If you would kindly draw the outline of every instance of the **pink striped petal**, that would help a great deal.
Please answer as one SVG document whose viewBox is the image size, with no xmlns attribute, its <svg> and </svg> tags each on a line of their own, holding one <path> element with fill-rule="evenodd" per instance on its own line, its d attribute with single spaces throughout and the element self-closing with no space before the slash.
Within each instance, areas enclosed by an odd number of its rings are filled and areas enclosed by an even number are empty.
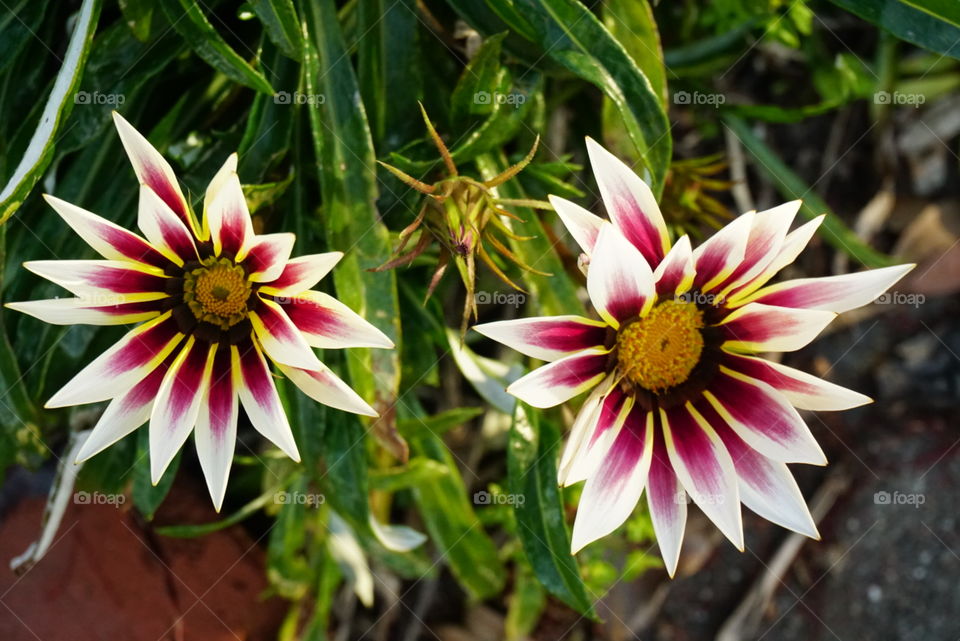
<svg viewBox="0 0 960 641">
<path fill-rule="evenodd" d="M 743 551 L 743 533 L 736 473 L 733 463 L 719 436 L 690 403 L 668 410 L 660 410 L 667 452 L 674 471 L 687 493 L 704 513 L 739 550 Z"/>
<path fill-rule="evenodd" d="M 627 520 L 642 495 L 650 466 L 652 454 L 654 420 L 652 413 L 635 406 L 604 457 L 602 463 L 587 481 L 580 499 L 572 535 L 571 552 L 575 553 L 588 544 L 612 532 Z"/>
<path fill-rule="evenodd" d="M 666 570 L 671 578 L 675 575 L 680 553 L 687 517 L 687 497 L 671 465 L 658 415 L 655 429 L 653 454 L 647 482 L 647 500 L 652 522 Z"/>
<path fill-rule="evenodd" d="M 113 305 L 127 302 L 153 300 L 167 297 L 165 290 L 169 279 L 156 269 L 127 261 L 91 260 L 51 260 L 47 261 L 30 261 L 23 264 L 26 269 L 63 287 L 75 295 L 97 305 Z"/>
<path fill-rule="evenodd" d="M 261 299 L 255 310 L 250 312 L 250 319 L 259 342 L 268 356 L 277 363 L 314 370 L 321 368 L 321 364 L 302 333 L 278 304 L 271 300 Z"/>
<path fill-rule="evenodd" d="M 199 260 L 192 233 L 186 225 L 154 191 L 143 184 L 140 190 L 138 214 L 138 226 L 153 246 L 178 265 L 182 265 L 186 262 Z"/>
<path fill-rule="evenodd" d="M 244 409 L 254 428 L 296 462 L 301 461 L 289 423 L 282 406 L 266 360 L 258 347 L 254 344 L 245 344 L 242 351 L 236 346 L 231 347 L 232 352 L 233 366 L 241 374 L 238 384 L 240 399 Z"/>
<path fill-rule="evenodd" d="M 148 420 L 161 383 L 173 359 L 169 355 L 167 359 L 126 392 L 114 398 L 107 407 L 82 446 L 74 462 L 79 464 L 94 456 L 134 431 Z"/>
<path fill-rule="evenodd" d="M 730 305 L 737 305 L 744 298 L 762 286 L 785 267 L 793 262 L 807 245 L 826 216 L 821 215 L 802 225 L 795 230 L 787 234 L 777 254 L 761 272 L 751 280 L 737 287 L 735 293 L 728 296 Z"/>
<path fill-rule="evenodd" d="M 581 350 L 603 346 L 608 328 L 606 323 L 578 316 L 538 317 L 489 323 L 473 326 L 474 330 L 525 355 L 547 361 L 553 361 Z"/>
<path fill-rule="evenodd" d="M 786 463 L 826 464 L 826 458 L 809 429 L 798 413 L 779 392 L 763 381 L 748 377 L 722 366 L 703 395 L 724 420 L 752 447 L 769 458 Z"/>
<path fill-rule="evenodd" d="M 684 234 L 674 245 L 660 264 L 654 270 L 653 277 L 656 284 L 656 290 L 658 295 L 663 298 L 681 295 L 687 292 L 693 284 L 696 276 L 696 272 L 693 260 L 691 243 L 689 237 Z"/>
<path fill-rule="evenodd" d="M 561 197 L 550 195 L 548 198 L 565 227 L 584 252 L 592 254 L 599 232 L 604 220 L 578 205 Z"/>
<path fill-rule="evenodd" d="M 343 252 L 327 252 L 329 253 L 307 255 L 291 259 L 286 264 L 281 274 L 274 280 L 269 282 L 262 286 L 261 291 L 267 294 L 281 297 L 298 295 L 314 287 L 343 257 Z"/>
<path fill-rule="evenodd" d="M 759 303 L 751 303 L 737 309 L 726 317 L 718 326 L 725 340 L 723 347 L 731 351 L 744 352 L 784 352 L 797 350 L 809 344 L 837 315 L 831 312 L 816 310 L 794 309 L 764 305 Z"/>
<path fill-rule="evenodd" d="M 665 223 L 655 198 L 648 185 L 628 166 L 588 136 L 586 142 L 592 168 L 610 219 L 641 254 L 651 268 L 658 264 L 670 249 L 670 241 Z"/>
<path fill-rule="evenodd" d="M 696 275 L 694 287 L 702 292 L 709 292 L 732 276 L 744 258 L 748 240 L 755 216 L 755 212 L 747 212 L 737 217 L 717 232 L 693 251 L 693 257 L 697 274 Z"/>
<path fill-rule="evenodd" d="M 784 395 L 791 404 L 800 409 L 822 411 L 851 409 L 872 402 L 870 397 L 829 382 L 800 370 L 761 358 L 725 353 L 722 362 L 728 368 L 751 378 L 763 381 Z"/>
<path fill-rule="evenodd" d="M 171 167 L 156 149 L 144 137 L 114 110 L 113 118 L 122 143 L 140 183 L 152 189 L 188 227 L 196 232 L 197 226 Z"/>
<path fill-rule="evenodd" d="M 276 280 L 285 269 L 295 242 L 295 235 L 291 233 L 278 233 L 256 236 L 242 262 L 244 266 L 248 271 L 250 280 L 257 282 L 270 282 Z"/>
<path fill-rule="evenodd" d="M 65 298 L 7 303 L 6 307 L 32 316 L 50 324 L 61 325 L 87 324 L 92 325 L 114 325 L 136 323 L 160 316 L 162 303 L 158 301 L 144 301 L 121 303 L 113 305 L 97 305 L 88 300 L 77 298 Z"/>
<path fill-rule="evenodd" d="M 170 367 L 161 383 L 151 415 L 149 430 L 150 458 L 152 483 L 156 485 L 196 424 L 201 405 L 209 385 L 211 371 L 217 345 L 197 340 L 191 335 Z"/>
<path fill-rule="evenodd" d="M 628 416 L 635 406 L 633 396 L 627 396 L 616 386 L 612 388 L 606 381 L 597 387 L 606 390 L 591 416 L 587 417 L 581 442 L 567 464 L 562 482 L 563 486 L 569 486 L 591 477 L 601 462 L 622 428 Z"/>
<path fill-rule="evenodd" d="M 311 398 L 325 405 L 341 410 L 366 416 L 377 417 L 378 413 L 351 388 L 337 376 L 324 364 L 320 370 L 311 371 L 279 365 L 280 370 L 302 391 Z"/>
<path fill-rule="evenodd" d="M 138 326 L 129 332 L 115 344 L 89 364 L 47 401 L 45 407 L 52 408 L 91 403 L 106 400 L 124 394 L 156 368 L 179 343 L 184 338 L 168 311 L 161 316 Z"/>
<path fill-rule="evenodd" d="M 737 472 L 741 502 L 760 516 L 783 527 L 815 539 L 820 538 L 803 496 L 786 464 L 767 458 L 752 448 L 733 431 L 721 422 L 716 424 L 711 421 L 714 425 L 733 461 Z"/>
<path fill-rule="evenodd" d="M 325 293 L 314 291 L 306 291 L 297 296 L 284 299 L 280 306 L 303 336 L 310 346 L 327 349 L 334 349 L 354 347 L 392 348 L 394 344 L 386 335 L 340 301 Z"/>
<path fill-rule="evenodd" d="M 609 390 L 609 385 L 601 384 L 593 389 L 578 411 L 566 440 L 558 466 L 558 485 L 567 486 L 566 479 L 572 462 L 585 442 L 596 426 L 601 406 Z"/>
<path fill-rule="evenodd" d="M 223 179 L 223 183 L 210 204 L 205 210 L 205 221 L 209 229 L 216 256 L 226 255 L 241 261 L 249 249 L 254 239 L 254 234 L 251 218 L 238 176 L 234 171 Z"/>
<path fill-rule="evenodd" d="M 646 313 L 652 306 L 656 298 L 652 271 L 643 256 L 611 225 L 607 224 L 601 230 L 587 276 L 587 289 L 592 302 L 600 316 L 615 329 L 621 322 Z"/>
<path fill-rule="evenodd" d="M 914 264 L 907 264 L 828 277 L 796 279 L 778 283 L 761 289 L 744 300 L 783 307 L 817 309 L 840 313 L 869 304 L 914 268 Z"/>
<path fill-rule="evenodd" d="M 215 352 L 210 373 L 210 381 L 197 418 L 194 436 L 198 458 L 215 508 L 219 513 L 224 498 L 235 449 L 238 417 L 238 390 L 239 372 L 234 372 L 230 349 L 222 344 Z"/>
<path fill-rule="evenodd" d="M 746 245 L 743 259 L 723 285 L 730 291 L 752 280 L 762 273 L 780 251 L 790 227 L 801 205 L 801 201 L 795 200 L 755 214 Z"/>
<path fill-rule="evenodd" d="M 591 388 L 606 376 L 606 363 L 609 351 L 602 349 L 590 349 L 565 357 L 534 370 L 513 383 L 507 388 L 507 392 L 532 406 L 540 408 L 553 407 Z"/>
<path fill-rule="evenodd" d="M 231 153 L 227 158 L 224 163 L 209 183 L 204 195 L 203 208 L 203 226 L 204 240 L 209 239 L 210 232 L 209 223 L 209 210 L 211 206 L 223 187 L 231 176 L 237 173 L 238 157 L 238 153 Z"/>
<path fill-rule="evenodd" d="M 109 260 L 130 260 L 144 263 L 162 269 L 168 264 L 168 259 L 141 237 L 95 214 L 52 196 L 44 194 L 44 198 L 51 206 L 83 240 L 102 256 Z"/>
</svg>

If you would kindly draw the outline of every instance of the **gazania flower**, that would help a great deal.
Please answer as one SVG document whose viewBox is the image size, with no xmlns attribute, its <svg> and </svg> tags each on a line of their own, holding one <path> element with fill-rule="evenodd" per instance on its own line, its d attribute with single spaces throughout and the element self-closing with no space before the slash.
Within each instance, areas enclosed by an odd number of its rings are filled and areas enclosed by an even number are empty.
<svg viewBox="0 0 960 641">
<path fill-rule="evenodd" d="M 214 505 L 220 509 L 234 452 L 239 406 L 243 406 L 252 425 L 290 457 L 299 461 L 298 450 L 275 387 L 269 361 L 310 397 L 329 406 L 374 417 L 376 412 L 319 360 L 312 348 L 393 347 L 386 336 L 339 301 L 312 288 L 343 257 L 339 251 L 290 259 L 295 237 L 289 233 L 256 235 L 236 171 L 237 155 L 232 153 L 207 188 L 199 224 L 169 165 L 147 140 L 115 112 L 115 125 L 141 184 L 138 217 L 142 237 L 76 206 L 47 195 L 47 201 L 104 260 L 34 261 L 24 267 L 70 291 L 76 298 L 11 303 L 7 306 L 53 324 L 115 325 L 141 323 L 81 371 L 45 404 L 51 408 L 112 400 L 78 454 L 78 463 L 96 454 L 148 421 L 152 480 L 156 484 L 191 432 Z"/>
<path fill-rule="evenodd" d="M 769 280 L 797 257 L 823 219 L 817 219 L 787 233 L 800 204 L 797 200 L 764 212 L 742 214 L 694 250 L 686 235 L 672 245 L 661 214 L 649 187 L 623 163 L 588 138 L 588 153 L 611 221 L 604 220 L 561 198 L 551 198 L 555 209 L 587 256 L 587 291 L 600 319 L 571 316 L 533 318 L 484 324 L 474 329 L 530 357 L 550 362 L 514 382 L 507 391 L 534 407 L 547 408 L 592 390 L 579 411 L 560 461 L 559 482 L 566 486 L 586 479 L 571 539 L 573 552 L 614 530 L 627 519 L 645 491 L 664 562 L 672 577 L 677 565 L 690 497 L 738 549 L 744 549 L 740 503 L 777 524 L 817 539 L 818 533 L 786 463 L 826 464 L 825 456 L 795 408 L 811 410 L 842 410 L 870 402 L 868 397 L 756 355 L 800 349 L 814 339 L 838 313 L 869 303 L 912 268 L 912 264 L 832 277 L 790 280 L 770 285 Z"/>
</svg>

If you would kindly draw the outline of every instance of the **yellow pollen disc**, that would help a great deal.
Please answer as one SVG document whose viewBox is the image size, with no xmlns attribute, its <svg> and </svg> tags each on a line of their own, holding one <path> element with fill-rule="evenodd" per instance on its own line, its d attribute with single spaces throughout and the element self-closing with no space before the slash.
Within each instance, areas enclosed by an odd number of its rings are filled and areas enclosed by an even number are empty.
<svg viewBox="0 0 960 641">
<path fill-rule="evenodd" d="M 621 328 L 617 337 L 617 356 L 620 370 L 625 377 L 637 385 L 653 392 L 662 391 L 685 382 L 699 361 L 704 345 L 703 335 L 700 330 L 704 327 L 703 314 L 693 303 L 669 300 L 657 305 L 645 316 Z"/>
<path fill-rule="evenodd" d="M 208 322 L 218 326 L 225 330 L 246 318 L 248 313 L 247 301 L 251 293 L 251 286 L 242 267 L 235 265 L 227 258 L 206 260 L 203 265 L 186 274 L 184 282 L 184 299 L 198 320 Z"/>
</svg>

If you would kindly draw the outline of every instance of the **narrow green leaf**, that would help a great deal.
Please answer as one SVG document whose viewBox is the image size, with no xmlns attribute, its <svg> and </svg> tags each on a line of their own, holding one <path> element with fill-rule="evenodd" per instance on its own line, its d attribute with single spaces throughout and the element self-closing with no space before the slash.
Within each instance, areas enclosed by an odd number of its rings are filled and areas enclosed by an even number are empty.
<svg viewBox="0 0 960 641">
<path fill-rule="evenodd" d="M 125 22 L 130 31 L 139 41 L 144 42 L 149 41 L 150 30 L 153 14 L 154 4 L 148 0 L 119 0 L 119 6 Z"/>
<path fill-rule="evenodd" d="M 667 80 L 660 37 L 651 6 L 647 0 L 608 0 L 603 5 L 603 21 L 609 31 L 624 47 L 644 74 L 665 107 L 667 103 Z"/>
<path fill-rule="evenodd" d="M 579 572 L 576 561 L 570 551 L 570 538 L 565 525 L 562 499 L 557 484 L 557 451 L 560 441 L 559 432 L 548 423 L 539 421 L 537 413 L 518 403 L 508 445 L 507 456 L 508 478 L 510 493 L 516 497 L 514 503 L 518 534 L 527 557 L 538 578 L 549 591 L 583 615 L 597 618 Z"/>
<path fill-rule="evenodd" d="M 172 26 L 185 40 L 199 57 L 232 80 L 260 92 L 272 95 L 274 90 L 263 74 L 255 69 L 231 47 L 224 40 L 209 21 L 196 0 L 159 0 Z"/>
<path fill-rule="evenodd" d="M 277 500 L 276 495 L 280 488 L 273 486 L 229 516 L 223 519 L 202 524 L 176 525 L 157 527 L 154 531 L 160 535 L 175 538 L 196 538 L 217 531 L 221 530 L 241 522 L 261 509 L 268 504 Z"/>
<path fill-rule="evenodd" d="M 254 12 L 263 24 L 266 32 L 271 41 L 287 56 L 297 61 L 301 60 L 303 42 L 296 10 L 291 0 L 250 0 Z"/>
<path fill-rule="evenodd" d="M 171 488 L 180 464 L 181 455 L 179 451 L 165 472 L 156 486 L 151 483 L 149 440 L 149 429 L 139 429 L 136 436 L 137 442 L 136 456 L 134 464 L 132 490 L 132 498 L 134 505 L 148 521 L 153 519 L 156 511 L 163 501 Z"/>
<path fill-rule="evenodd" d="M 460 426 L 479 415 L 484 413 L 485 409 L 477 407 L 465 407 L 451 409 L 429 417 L 423 418 L 415 417 L 398 421 L 397 426 L 401 433 L 408 438 L 416 437 L 426 433 L 432 433 L 439 436 L 452 428 Z"/>
<path fill-rule="evenodd" d="M 834 4 L 892 33 L 901 39 L 932 51 L 955 58 L 960 59 L 960 4 L 954 0 L 831 0 Z"/>
<path fill-rule="evenodd" d="M 78 15 L 61 67 L 42 113 L 37 127 L 20 162 L 0 194 L 0 224 L 4 223 L 14 214 L 35 184 L 41 177 L 52 158 L 55 138 L 63 121 L 67 118 L 74 103 L 74 91 L 79 83 L 89 53 L 101 6 L 100 0 L 84 0 Z"/>
</svg>

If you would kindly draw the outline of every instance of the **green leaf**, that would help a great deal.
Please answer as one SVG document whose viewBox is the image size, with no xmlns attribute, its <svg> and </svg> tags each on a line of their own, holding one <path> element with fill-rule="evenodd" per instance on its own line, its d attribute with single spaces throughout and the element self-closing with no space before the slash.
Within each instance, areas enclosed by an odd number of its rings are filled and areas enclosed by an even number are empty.
<svg viewBox="0 0 960 641">
<path fill-rule="evenodd" d="M 30 39 L 35 37 L 36 32 L 47 8 L 48 0 L 21 0 L 14 7 L 7 6 L 0 18 L 0 33 L 4 34 L 0 41 L 0 72 L 5 71 L 9 65 L 13 63 L 17 56 Z"/>
<path fill-rule="evenodd" d="M 518 403 L 507 449 L 508 482 L 511 494 L 517 497 L 514 502 L 517 531 L 527 557 L 538 578 L 549 591 L 583 615 L 597 618 L 578 570 L 576 561 L 570 551 L 571 541 L 565 525 L 563 505 L 557 483 L 557 449 L 561 440 L 558 431 L 548 423 L 539 421 L 538 413 Z"/>
<path fill-rule="evenodd" d="M 398 296 L 395 271 L 374 273 L 369 270 L 380 265 L 391 250 L 388 231 L 381 221 L 375 204 L 377 193 L 373 145 L 355 75 L 345 48 L 332 0 L 311 3 L 304 26 L 307 33 L 304 58 L 307 92 L 325 96 L 321 105 L 307 105 L 319 169 L 327 244 L 330 249 L 347 252 L 332 274 L 340 300 L 380 329 L 395 343 L 399 342 Z M 348 368 L 353 386 L 381 415 L 374 425 L 375 434 L 399 460 L 406 459 L 406 445 L 396 432 L 393 407 L 400 384 L 399 349 L 351 349 L 348 354 Z"/>
<path fill-rule="evenodd" d="M 934 52 L 960 59 L 960 4 L 954 0 L 832 0 L 833 3 L 890 32 L 899 38 Z"/>
<path fill-rule="evenodd" d="M 507 615 L 505 621 L 505 637 L 507 641 L 520 641 L 530 638 L 547 604 L 546 593 L 526 559 L 521 557 L 517 560 L 516 565 L 513 593 L 509 596 Z"/>
<path fill-rule="evenodd" d="M 260 92 L 272 95 L 275 91 L 263 74 L 253 68 L 250 64 L 225 42 L 209 21 L 196 0 L 159 0 L 172 26 L 184 39 L 199 57 L 232 80 Z"/>
<path fill-rule="evenodd" d="M 89 52 L 101 7 L 101 0 L 84 0 L 78 15 L 62 64 L 35 130 L 19 164 L 0 193 L 0 224 L 6 222 L 17 210 L 50 163 L 54 149 L 54 141 L 63 122 L 67 118 L 74 103 L 74 92 L 80 81 Z"/>
<path fill-rule="evenodd" d="M 370 484 L 373 489 L 388 492 L 394 492 L 421 484 L 430 483 L 451 471 L 442 464 L 427 457 L 412 457 L 404 467 L 376 470 L 371 473 Z"/>
<path fill-rule="evenodd" d="M 612 36 L 622 44 L 644 74 L 665 107 L 667 103 L 667 81 L 659 32 L 648 0 L 607 0 L 603 5 L 603 21 Z"/>
<path fill-rule="evenodd" d="M 156 511 L 167 495 L 171 488 L 180 464 L 181 455 L 179 451 L 165 471 L 158 484 L 154 486 L 151 480 L 149 442 L 149 430 L 144 428 L 137 431 L 137 446 L 133 472 L 132 497 L 134 505 L 148 521 L 153 519 Z"/>
<path fill-rule="evenodd" d="M 498 89 L 501 66 L 500 61 L 501 46 L 507 31 L 487 37 L 480 48 L 464 69 L 451 95 L 450 119 L 454 126 L 462 126 L 469 114 L 489 114 L 497 104 L 494 100 L 477 100 L 486 93 L 487 98 Z"/>
<path fill-rule="evenodd" d="M 301 60 L 303 41 L 298 18 L 292 0 L 250 0 L 251 7 L 263 25 L 268 37 L 285 55 L 297 61 Z"/>
<path fill-rule="evenodd" d="M 625 49 L 610 33 L 589 9 L 577 0 L 515 0 L 514 5 L 532 25 L 549 56 L 575 74 L 600 88 L 616 107 L 624 121 L 627 131 L 644 165 L 642 175 L 657 196 L 661 193 L 671 157 L 672 143 L 669 123 L 660 98 L 650 82 Z"/>
<path fill-rule="evenodd" d="M 795 173 L 791 170 L 775 152 L 753 133 L 745 121 L 728 114 L 723 117 L 724 122 L 757 161 L 757 168 L 769 177 L 785 199 L 803 199 L 800 214 L 808 220 L 823 214 L 827 214 L 818 231 L 829 244 L 869 267 L 891 266 L 895 261 L 865 244 L 841 219 L 834 214 L 823 200 Z"/>
<path fill-rule="evenodd" d="M 402 435 L 408 438 L 418 437 L 426 433 L 432 433 L 439 436 L 452 428 L 460 426 L 479 415 L 484 413 L 485 409 L 477 407 L 464 407 L 451 409 L 429 417 L 423 418 L 415 417 L 398 421 L 397 426 Z"/>
<path fill-rule="evenodd" d="M 217 531 L 221 530 L 241 522 L 255 513 L 271 502 L 277 502 L 277 494 L 280 486 L 270 488 L 229 516 L 223 519 L 201 524 L 176 525 L 157 527 L 154 531 L 160 535 L 175 538 L 196 538 Z"/>
<path fill-rule="evenodd" d="M 149 0 L 119 0 L 119 6 L 123 15 L 124 21 L 132 34 L 141 42 L 147 42 L 149 39 L 154 6 Z"/>
</svg>

